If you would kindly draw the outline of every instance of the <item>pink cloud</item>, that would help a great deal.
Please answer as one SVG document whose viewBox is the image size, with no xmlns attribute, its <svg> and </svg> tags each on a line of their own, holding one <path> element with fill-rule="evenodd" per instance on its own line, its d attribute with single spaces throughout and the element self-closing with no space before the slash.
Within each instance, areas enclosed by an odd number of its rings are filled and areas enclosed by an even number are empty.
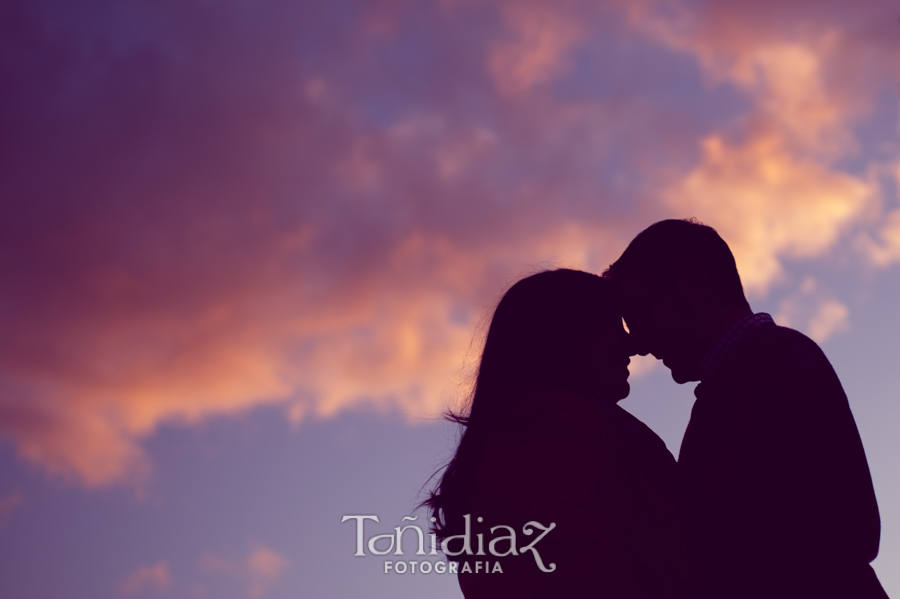
<svg viewBox="0 0 900 599">
<path fill-rule="evenodd" d="M 412 417 L 437 414 L 450 398 L 474 328 L 507 283 L 536 267 L 560 265 L 602 270 L 642 226 L 662 217 L 697 215 L 720 227 L 739 253 L 750 285 L 762 290 L 774 284 L 784 257 L 816 257 L 872 218 L 876 184 L 835 164 L 859 143 L 852 125 L 867 115 L 863 95 L 894 69 L 882 58 L 855 92 L 840 93 L 840 78 L 889 41 L 843 28 L 828 12 L 796 35 L 755 15 L 740 1 L 676 10 L 674 21 L 649 2 L 613 3 L 411 2 L 259 3 L 94 4 L 76 14 L 48 1 L 7 5 L 0 23 L 0 102 L 0 191 L 11 217 L 0 222 L 0 320 L 7 334 L 0 346 L 0 433 L 12 439 L 21 457 L 58 476 L 92 486 L 146 481 L 153 468 L 140 443 L 165 422 L 188 424 L 265 405 L 281 405 L 292 418 L 327 417 L 362 404 L 401 409 Z M 658 99 L 655 86 L 666 65 L 639 77 L 615 65 L 632 57 L 639 67 L 647 50 L 663 48 L 688 78 L 692 59 L 708 80 L 687 102 Z M 696 106 L 714 86 L 732 86 L 746 104 L 739 113 L 716 118 Z M 792 9 L 765 2 L 760 14 L 781 11 L 795 19 Z M 873 19 L 885 10 L 874 2 L 865 13 Z"/>
<path fill-rule="evenodd" d="M 517 2 L 504 5 L 502 10 L 507 27 L 512 33 L 511 38 L 492 42 L 488 60 L 489 68 L 501 93 L 513 95 L 529 91 L 536 85 L 548 82 L 570 71 L 573 66 L 569 52 L 583 40 L 585 31 L 581 22 L 545 3 L 532 3 Z"/>
<path fill-rule="evenodd" d="M 745 288 L 752 292 L 763 293 L 783 276 L 781 259 L 785 257 L 812 257 L 826 251 L 854 224 L 868 215 L 874 207 L 877 191 L 869 181 L 831 170 L 821 163 L 798 156 L 786 148 L 780 132 L 761 130 L 741 145 L 732 145 L 716 136 L 705 139 L 703 161 L 668 193 L 668 201 L 680 212 L 693 214 L 716 227 L 729 242 L 737 260 Z"/>
<path fill-rule="evenodd" d="M 270 549 L 260 545 L 253 548 L 245 559 L 239 561 L 227 559 L 211 554 L 204 555 L 199 562 L 202 571 L 224 578 L 229 582 L 237 581 L 246 587 L 247 596 L 253 599 L 259 599 L 267 595 L 290 565 L 289 559 Z"/>
<path fill-rule="evenodd" d="M 8 521 L 11 515 L 23 505 L 23 493 L 19 490 L 15 490 L 5 496 L 0 497 L 0 528 Z"/>
<path fill-rule="evenodd" d="M 153 565 L 149 565 L 141 566 L 133 572 L 126 576 L 119 586 L 119 593 L 123 596 L 132 596 L 149 592 L 158 594 L 166 592 L 170 588 L 172 583 L 168 565 L 164 560 Z"/>
<path fill-rule="evenodd" d="M 808 331 L 810 337 L 820 343 L 832 336 L 845 331 L 849 329 L 848 315 L 849 311 L 848 307 L 830 295 L 826 290 L 822 289 L 817 280 L 810 276 L 804 279 L 799 290 L 792 295 L 781 301 L 779 313 L 775 317 L 781 325 Z"/>
</svg>

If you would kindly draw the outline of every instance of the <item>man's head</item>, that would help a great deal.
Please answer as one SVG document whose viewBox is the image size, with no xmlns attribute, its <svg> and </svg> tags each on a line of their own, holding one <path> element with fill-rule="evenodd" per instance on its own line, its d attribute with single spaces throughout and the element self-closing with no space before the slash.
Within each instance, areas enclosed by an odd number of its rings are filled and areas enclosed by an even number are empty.
<svg viewBox="0 0 900 599">
<path fill-rule="evenodd" d="M 734 322 L 752 313 L 745 297 L 733 255 L 725 242 L 714 229 L 693 219 L 660 221 L 650 226 L 634 238 L 620 258 L 604 272 L 604 278 L 611 281 L 622 297 L 625 320 L 642 354 L 651 353 L 671 369 L 674 381 L 681 383 L 700 379 L 699 365 L 705 353 Z"/>
</svg>

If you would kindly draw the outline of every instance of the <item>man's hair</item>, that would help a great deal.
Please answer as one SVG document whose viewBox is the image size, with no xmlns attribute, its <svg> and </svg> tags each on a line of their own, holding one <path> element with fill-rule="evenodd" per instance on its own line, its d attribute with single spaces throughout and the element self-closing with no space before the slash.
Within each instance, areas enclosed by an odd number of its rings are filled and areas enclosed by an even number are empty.
<svg viewBox="0 0 900 599">
<path fill-rule="evenodd" d="M 654 223 L 635 237 L 618 260 L 603 273 L 603 278 L 615 284 L 636 274 L 651 283 L 664 284 L 674 280 L 687 260 L 697 261 L 708 273 L 712 283 L 726 301 L 748 306 L 732 252 L 725 241 L 721 238 L 715 229 L 693 218 L 664 220 Z"/>
</svg>

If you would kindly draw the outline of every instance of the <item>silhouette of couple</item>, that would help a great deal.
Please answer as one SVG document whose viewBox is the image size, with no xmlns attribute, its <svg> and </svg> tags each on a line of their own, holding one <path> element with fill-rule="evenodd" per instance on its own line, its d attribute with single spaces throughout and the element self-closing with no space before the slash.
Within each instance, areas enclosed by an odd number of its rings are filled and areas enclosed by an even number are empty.
<svg viewBox="0 0 900 599">
<path fill-rule="evenodd" d="M 694 220 L 663 220 L 637 235 L 622 255 L 602 276 L 566 269 L 538 273 L 516 282 L 501 299 L 491 321 L 468 414 L 450 416 L 464 427 L 458 448 L 428 500 L 436 535 L 459 568 L 459 584 L 466 598 L 547 598 L 551 597 L 737 599 L 866 599 L 887 597 L 870 565 L 879 550 L 880 519 L 864 450 L 841 383 L 818 345 L 799 332 L 776 325 L 768 314 L 750 311 L 730 249 L 715 230 Z M 677 383 L 700 381 L 677 463 L 657 434 L 616 404 L 629 394 L 628 363 L 636 353 L 662 359 Z M 537 538 L 528 534 L 544 533 L 533 552 L 523 549 Z"/>
</svg>

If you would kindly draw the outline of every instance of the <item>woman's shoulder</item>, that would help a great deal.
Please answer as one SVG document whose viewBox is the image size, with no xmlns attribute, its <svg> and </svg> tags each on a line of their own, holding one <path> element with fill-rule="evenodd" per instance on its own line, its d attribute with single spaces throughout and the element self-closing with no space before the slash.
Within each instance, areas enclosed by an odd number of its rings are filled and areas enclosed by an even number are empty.
<svg viewBox="0 0 900 599">
<path fill-rule="evenodd" d="M 568 392 L 547 391 L 525 394 L 514 412 L 508 413 L 486 440 L 477 476 L 479 487 L 496 497 L 503 496 L 507 499 L 520 498 L 526 493 L 537 501 L 545 492 L 554 495 L 559 487 L 592 487 L 599 478 L 609 475 L 618 457 L 615 423 L 589 400 Z"/>
<path fill-rule="evenodd" d="M 561 437 L 569 441 L 563 445 L 587 444 L 607 451 L 612 447 L 625 448 L 645 445 L 669 454 L 662 439 L 645 424 L 626 410 L 614 403 L 604 404 L 600 400 L 590 399 L 567 391 L 538 391 L 522 395 L 495 430 L 497 438 L 502 438 L 505 444 L 540 446 L 546 443 L 559 443 Z"/>
<path fill-rule="evenodd" d="M 481 461 L 470 508 L 473 519 L 483 517 L 485 523 L 508 525 L 518 530 L 528 520 L 554 524 L 553 533 L 544 541 L 542 555 L 557 564 L 564 577 L 556 578 L 560 586 L 596 585 L 598 571 L 608 587 L 620 578 L 634 581 L 638 575 L 637 562 L 631 558 L 633 551 L 647 552 L 645 545 L 669 547 L 663 539 L 670 525 L 668 512 L 655 504 L 669 502 L 667 490 L 643 484 L 642 464 L 632 455 L 638 452 L 619 422 L 617 412 L 586 398 L 564 392 L 535 392 L 523 401 L 521 410 L 490 436 Z M 492 582 L 501 580 L 473 576 L 463 584 L 467 596 L 494 596 Z M 504 580 L 515 581 L 516 577 L 507 575 Z M 538 589 L 530 583 L 522 589 Z"/>
</svg>

